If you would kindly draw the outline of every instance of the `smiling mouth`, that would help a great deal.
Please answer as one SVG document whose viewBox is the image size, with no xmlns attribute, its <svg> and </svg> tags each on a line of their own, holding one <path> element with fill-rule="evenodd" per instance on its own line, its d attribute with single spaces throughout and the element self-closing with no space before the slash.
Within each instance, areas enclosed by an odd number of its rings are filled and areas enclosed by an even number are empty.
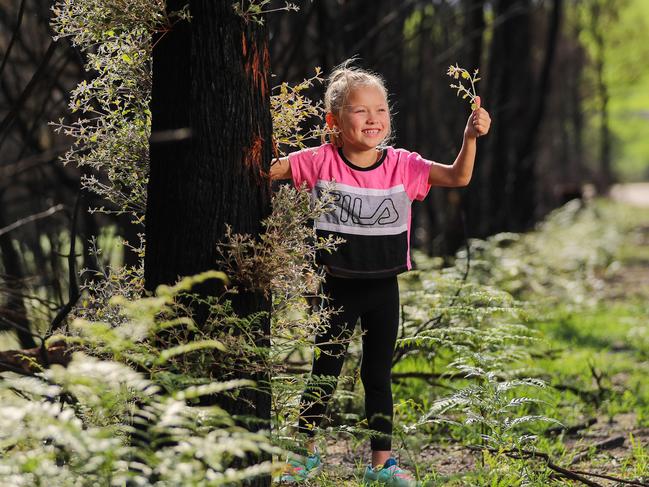
<svg viewBox="0 0 649 487">
<path fill-rule="evenodd" d="M 362 130 L 362 133 L 366 135 L 374 136 L 378 135 L 381 131 L 380 129 L 365 129 L 367 130 Z"/>
</svg>

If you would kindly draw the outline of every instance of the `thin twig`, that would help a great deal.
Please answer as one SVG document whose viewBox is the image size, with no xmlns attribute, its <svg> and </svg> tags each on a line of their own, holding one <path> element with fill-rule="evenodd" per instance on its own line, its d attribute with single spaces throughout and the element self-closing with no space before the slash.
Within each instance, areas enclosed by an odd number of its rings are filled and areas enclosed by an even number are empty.
<svg viewBox="0 0 649 487">
<path fill-rule="evenodd" d="M 0 228 L 0 236 L 8 233 L 22 226 L 34 221 L 44 218 L 48 217 L 65 208 L 63 204 L 58 204 L 44 211 L 21 219 L 3 228 Z"/>
<path fill-rule="evenodd" d="M 8 371 L 24 375 L 31 376 L 52 364 L 57 364 L 67 366 L 71 359 L 71 349 L 64 343 L 57 343 L 47 348 L 47 353 L 48 363 L 43 363 L 43 353 L 40 347 L 22 350 L 16 350 L 0 351 L 0 372 Z"/>
<path fill-rule="evenodd" d="M 574 473 L 592 476 L 621 483 L 628 485 L 631 485 L 643 487 L 649 487 L 649 483 L 636 480 L 626 480 L 604 474 L 600 474 L 591 472 L 587 472 L 575 470 L 573 470 Z"/>
<path fill-rule="evenodd" d="M 503 453 L 511 458 L 518 459 L 528 459 L 539 458 L 545 461 L 547 466 L 551 469 L 567 478 L 581 482 L 592 487 L 602 487 L 602 485 L 583 476 L 591 476 L 614 481 L 629 485 L 634 485 L 640 487 L 649 487 L 649 483 L 633 480 L 627 480 L 611 476 L 589 472 L 572 470 L 559 466 L 551 459 L 549 455 L 545 453 L 521 449 L 516 451 L 512 450 L 500 451 L 490 447 L 474 445 L 468 445 L 467 448 L 471 450 L 478 451 L 488 450 L 493 453 Z"/>
<path fill-rule="evenodd" d="M 69 149 L 70 144 L 61 144 L 52 148 L 37 154 L 22 158 L 10 163 L 2 163 L 0 169 L 0 179 L 7 181 L 23 173 L 39 167 L 51 161 Z"/>
<path fill-rule="evenodd" d="M 6 49 L 2 62 L 0 66 L 0 77 L 3 72 L 16 39 L 19 37 L 20 29 L 24 12 L 26 1 L 22 0 L 19 9 L 18 16 L 11 39 Z"/>
<path fill-rule="evenodd" d="M 44 341 L 44 337 L 39 334 L 32 331 L 27 327 L 8 319 L 4 316 L 0 316 L 0 323 L 10 328 L 10 329 L 19 330 L 23 332 L 32 336 L 32 337 L 37 338 L 42 342 Z"/>
<path fill-rule="evenodd" d="M 569 479 L 581 482 L 591 487 L 603 487 L 602 485 L 588 479 L 567 469 L 555 464 L 548 455 L 542 452 L 537 452 L 526 450 L 520 450 L 514 451 L 510 450 L 502 452 L 494 448 L 478 445 L 470 445 L 466 448 L 476 451 L 482 451 L 486 450 L 492 453 L 502 453 L 511 458 L 516 459 L 524 460 L 532 458 L 539 458 L 544 460 L 549 468 Z"/>
<path fill-rule="evenodd" d="M 39 65 L 32 77 L 18 98 L 5 116 L 0 122 L 0 146 L 3 144 L 11 126 L 28 98 L 31 94 L 39 80 L 40 80 L 46 71 L 49 63 L 56 49 L 56 41 L 52 40 Z"/>
<path fill-rule="evenodd" d="M 583 422 L 570 426 L 554 426 L 549 428 L 545 430 L 544 434 L 549 435 L 555 435 L 563 433 L 568 434 L 573 434 L 583 429 L 585 429 L 597 423 L 597 418 L 593 417 Z"/>
<path fill-rule="evenodd" d="M 618 447 L 623 445 L 625 440 L 624 436 L 617 436 L 592 444 L 585 450 L 575 455 L 569 465 L 573 465 L 582 461 L 589 456 L 592 449 L 596 452 L 606 449 L 610 449 Z"/>
</svg>

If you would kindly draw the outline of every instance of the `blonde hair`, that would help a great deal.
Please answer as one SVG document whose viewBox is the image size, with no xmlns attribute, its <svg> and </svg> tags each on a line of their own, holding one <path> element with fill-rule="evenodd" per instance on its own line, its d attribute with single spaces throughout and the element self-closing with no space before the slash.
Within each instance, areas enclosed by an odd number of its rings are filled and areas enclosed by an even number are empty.
<svg viewBox="0 0 649 487">
<path fill-rule="evenodd" d="M 327 79 L 327 86 L 324 97 L 324 105 L 326 113 L 332 113 L 335 117 L 340 117 L 344 106 L 351 91 L 361 86 L 374 86 L 380 89 L 383 93 L 387 103 L 388 97 L 388 92 L 383 79 L 379 75 L 352 65 L 355 59 L 353 58 L 344 62 L 333 70 Z M 325 124 L 325 128 L 323 132 L 322 139 L 323 143 L 329 142 L 338 147 L 342 147 L 342 140 L 338 131 L 331 128 Z M 391 138 L 391 129 L 382 142 L 383 145 Z"/>
</svg>

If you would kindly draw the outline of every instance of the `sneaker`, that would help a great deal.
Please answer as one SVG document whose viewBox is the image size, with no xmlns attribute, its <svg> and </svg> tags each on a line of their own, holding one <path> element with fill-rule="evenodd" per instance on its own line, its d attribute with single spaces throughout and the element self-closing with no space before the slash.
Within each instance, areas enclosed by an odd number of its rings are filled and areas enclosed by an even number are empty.
<svg viewBox="0 0 649 487">
<path fill-rule="evenodd" d="M 305 458 L 296 456 L 288 459 L 287 464 L 279 480 L 279 484 L 291 484 L 303 482 L 316 476 L 322 471 L 323 465 L 320 453 L 317 450 Z"/>
<path fill-rule="evenodd" d="M 400 468 L 395 459 L 391 457 L 383 465 L 373 469 L 371 465 L 367 465 L 364 473 L 363 480 L 365 484 L 369 484 L 376 483 L 391 487 L 417 487 L 420 485 L 409 472 Z"/>
</svg>

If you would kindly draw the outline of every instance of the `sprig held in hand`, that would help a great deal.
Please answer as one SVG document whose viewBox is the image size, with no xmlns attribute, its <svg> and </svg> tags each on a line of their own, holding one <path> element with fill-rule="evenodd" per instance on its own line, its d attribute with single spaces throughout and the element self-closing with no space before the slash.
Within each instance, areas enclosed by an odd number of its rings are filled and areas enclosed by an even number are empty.
<svg viewBox="0 0 649 487">
<path fill-rule="evenodd" d="M 472 76 L 467 69 L 459 67 L 456 62 L 454 66 L 452 65 L 448 67 L 447 75 L 459 81 L 459 84 L 450 84 L 450 87 L 457 89 L 457 94 L 459 97 L 461 93 L 464 92 L 462 99 L 470 98 L 471 106 L 471 110 L 474 110 L 479 107 L 478 103 L 476 101 L 477 94 L 475 85 L 480 79 L 478 76 L 479 69 L 475 69 Z M 461 79 L 465 79 L 469 81 L 471 85 L 470 87 L 465 87 L 461 80 Z"/>
</svg>

